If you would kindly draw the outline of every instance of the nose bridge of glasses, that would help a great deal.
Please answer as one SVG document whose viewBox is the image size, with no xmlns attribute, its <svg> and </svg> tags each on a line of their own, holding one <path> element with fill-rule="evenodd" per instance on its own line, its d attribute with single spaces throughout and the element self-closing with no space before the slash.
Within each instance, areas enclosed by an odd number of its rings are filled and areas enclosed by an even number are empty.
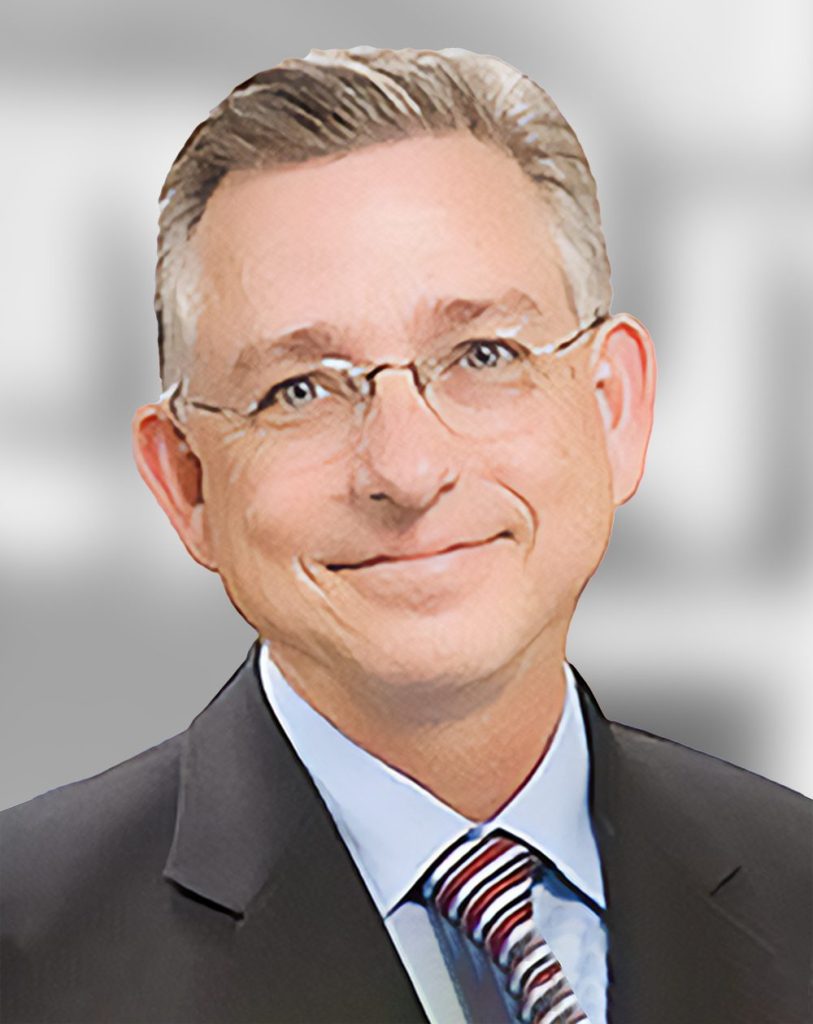
<svg viewBox="0 0 813 1024">
<path fill-rule="evenodd" d="M 398 419 L 412 416 L 417 412 L 428 413 L 432 419 L 445 424 L 428 393 L 428 387 L 432 378 L 431 367 L 423 367 L 418 359 L 405 363 L 385 363 L 376 365 L 362 375 L 367 387 L 363 397 L 364 419 L 368 424 L 371 418 L 376 421 L 384 420 L 391 423 L 393 415 Z"/>
<path fill-rule="evenodd" d="M 411 403 L 420 398 L 419 404 L 428 404 L 426 393 L 428 378 L 417 360 L 406 363 L 385 363 L 377 365 L 366 371 L 363 376 L 365 384 L 364 401 L 368 413 L 373 404 L 379 404 L 383 400 L 389 410 L 393 410 L 393 398 L 397 407 L 401 407 L 405 398 L 411 397 Z M 393 393 L 381 394 L 382 391 Z"/>
<path fill-rule="evenodd" d="M 368 384 L 370 397 L 376 393 L 376 384 L 382 373 L 388 372 L 399 373 L 407 372 L 411 374 L 414 385 L 419 394 L 423 394 L 425 386 L 420 366 L 415 360 L 407 363 L 384 363 L 376 365 L 365 373 L 365 378 Z"/>
</svg>

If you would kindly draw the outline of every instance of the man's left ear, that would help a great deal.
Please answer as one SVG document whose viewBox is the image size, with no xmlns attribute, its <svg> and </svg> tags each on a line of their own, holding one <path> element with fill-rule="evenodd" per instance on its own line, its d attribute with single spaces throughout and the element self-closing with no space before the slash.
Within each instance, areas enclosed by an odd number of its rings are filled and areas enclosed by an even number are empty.
<svg viewBox="0 0 813 1024">
<path fill-rule="evenodd" d="M 592 378 L 595 395 L 603 422 L 608 459 L 612 476 L 613 497 L 616 506 L 623 504 L 635 493 L 643 473 L 647 448 L 652 427 L 656 374 L 656 363 L 653 343 L 647 329 L 633 317 L 624 314 L 610 318 L 602 324 L 593 343 Z"/>
</svg>

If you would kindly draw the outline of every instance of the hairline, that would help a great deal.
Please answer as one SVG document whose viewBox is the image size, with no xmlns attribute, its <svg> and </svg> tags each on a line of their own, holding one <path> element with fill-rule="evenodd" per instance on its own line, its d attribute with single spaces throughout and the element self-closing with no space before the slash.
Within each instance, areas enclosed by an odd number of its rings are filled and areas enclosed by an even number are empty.
<svg viewBox="0 0 813 1024">
<path fill-rule="evenodd" d="M 212 198 L 224 184 L 235 177 L 330 162 L 371 147 L 423 137 L 436 138 L 465 134 L 512 158 L 546 204 L 551 237 L 559 257 L 557 264 L 569 303 L 580 321 L 609 311 L 609 268 L 592 174 L 575 133 L 544 89 L 498 58 L 457 51 L 380 51 L 361 48 L 347 51 L 316 51 L 302 61 L 287 61 L 237 87 L 193 133 L 174 162 L 164 187 L 156 294 L 162 379 L 172 387 L 188 368 L 201 306 L 196 286 L 204 267 L 195 243 L 198 228 Z M 340 111 L 347 91 L 372 104 L 376 89 L 385 94 L 383 107 L 372 109 L 391 118 L 379 133 L 380 121 L 370 126 L 355 113 L 349 136 L 337 144 L 330 116 Z M 318 131 L 300 138 L 294 116 L 300 108 L 308 112 L 309 89 L 324 85 L 314 68 L 328 67 L 327 95 L 319 97 Z M 464 84 L 451 100 L 443 92 L 444 76 L 457 75 Z M 429 113 L 425 118 L 410 91 L 429 90 Z M 284 107 L 276 74 L 282 75 L 281 84 L 300 106 L 293 113 Z M 262 101 L 268 93 L 271 109 L 244 106 L 245 99 L 257 93 Z M 262 125 L 258 141 L 249 139 L 252 118 Z M 279 134 L 293 131 L 290 144 L 280 145 Z M 360 72 L 363 79 L 349 83 L 342 75 Z M 438 114 L 440 100 L 448 102 L 451 110 Z M 448 113 L 451 124 L 432 123 Z M 505 95 L 493 94 L 495 83 L 504 89 Z M 295 150 L 304 154 L 302 159 L 285 155 Z M 164 218 L 173 203 L 181 209 Z M 186 190 L 189 177 L 199 190 Z M 236 144 L 246 144 L 248 159 Z M 425 76 L 424 57 L 432 64 Z M 224 129 L 218 120 L 232 118 Z M 541 145 L 539 131 L 549 132 Z M 534 132 L 525 136 L 526 123 Z"/>
<path fill-rule="evenodd" d="M 351 149 L 338 153 L 312 157 L 304 161 L 282 163 L 271 160 L 267 165 L 248 168 L 239 167 L 227 172 L 206 199 L 199 215 L 189 229 L 189 235 L 178 247 L 182 269 L 178 277 L 179 286 L 183 275 L 183 286 L 189 295 L 195 293 L 205 271 L 202 255 L 196 245 L 197 234 L 211 202 L 221 189 L 239 178 L 249 179 L 280 171 L 295 171 L 302 168 L 329 164 L 363 151 L 384 146 L 393 146 L 413 138 L 451 138 L 457 135 L 468 136 L 508 157 L 516 164 L 533 187 L 539 202 L 543 204 L 550 218 L 550 236 L 559 257 L 556 268 L 561 277 L 569 309 L 578 317 L 579 313 L 571 279 L 564 265 L 564 255 L 560 244 L 559 233 L 562 218 L 550 198 L 550 189 L 544 187 L 531 176 L 512 153 L 488 139 L 481 139 L 465 129 L 456 129 L 446 132 L 427 132 L 381 142 L 363 142 Z M 194 350 L 197 340 L 197 321 L 203 310 L 196 307 L 190 321 L 187 317 L 181 328 L 181 334 L 188 337 L 180 339 L 187 347 L 191 357 L 186 362 L 188 368 L 194 358 Z M 177 385 L 187 371 L 183 371 L 178 379 L 167 384 L 168 390 Z M 280 333 L 284 336 L 298 331 L 294 328 Z"/>
</svg>

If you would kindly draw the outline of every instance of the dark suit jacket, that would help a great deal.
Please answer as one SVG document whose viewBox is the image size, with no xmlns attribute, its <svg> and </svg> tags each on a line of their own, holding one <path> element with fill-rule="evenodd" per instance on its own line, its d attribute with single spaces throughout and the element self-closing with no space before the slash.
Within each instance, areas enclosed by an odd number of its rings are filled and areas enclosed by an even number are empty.
<svg viewBox="0 0 813 1024">
<path fill-rule="evenodd" d="M 0 815 L 2 830 L 2 1022 L 229 1022 L 400 1022 L 425 1020 L 420 1004 L 363 884 L 318 794 L 265 703 L 256 669 L 256 647 L 244 665 L 186 732 L 97 777 L 54 791 Z M 811 900 L 811 802 L 779 786 L 698 753 L 604 720 L 582 680 L 578 680 L 591 745 L 593 818 L 605 875 L 609 940 L 609 1013 L 612 1024 L 754 1024 L 808 1022 Z"/>
</svg>

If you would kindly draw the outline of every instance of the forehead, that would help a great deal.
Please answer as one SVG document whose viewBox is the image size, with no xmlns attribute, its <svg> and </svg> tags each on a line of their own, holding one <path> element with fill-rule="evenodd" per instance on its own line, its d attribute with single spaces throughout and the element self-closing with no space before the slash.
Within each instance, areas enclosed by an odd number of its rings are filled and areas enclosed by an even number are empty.
<svg viewBox="0 0 813 1024">
<path fill-rule="evenodd" d="M 234 365 L 249 347 L 255 351 L 276 337 L 316 323 L 347 338 L 351 356 L 379 359 L 404 358 L 418 333 L 438 330 L 441 320 L 466 319 L 478 304 L 498 304 L 518 310 L 526 296 L 555 330 L 570 326 L 573 316 L 552 231 L 549 210 L 538 189 L 511 158 L 466 134 L 406 140 L 289 168 L 230 174 L 213 194 L 193 240 L 202 270 L 198 287 L 197 360 L 224 370 Z"/>
</svg>

